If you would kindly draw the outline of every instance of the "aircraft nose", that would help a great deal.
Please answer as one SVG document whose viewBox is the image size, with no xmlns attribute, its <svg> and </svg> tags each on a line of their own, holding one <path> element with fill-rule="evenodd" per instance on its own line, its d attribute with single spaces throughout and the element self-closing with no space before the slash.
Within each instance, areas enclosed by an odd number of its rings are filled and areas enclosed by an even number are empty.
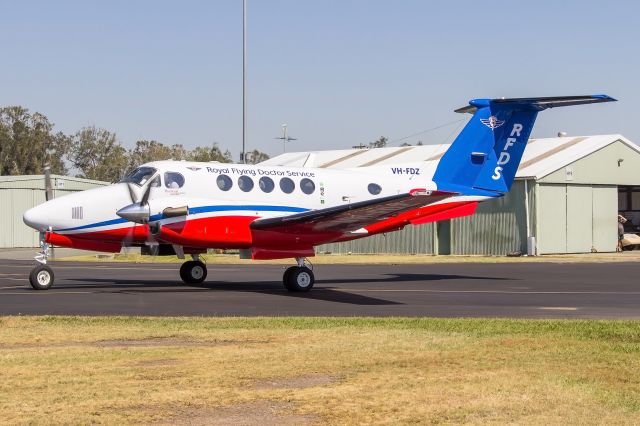
<svg viewBox="0 0 640 426">
<path fill-rule="evenodd" d="M 36 206 L 26 211 L 23 215 L 23 220 L 26 225 L 37 230 L 42 231 L 46 231 L 49 225 L 48 223 L 47 210 L 41 206 Z"/>
</svg>

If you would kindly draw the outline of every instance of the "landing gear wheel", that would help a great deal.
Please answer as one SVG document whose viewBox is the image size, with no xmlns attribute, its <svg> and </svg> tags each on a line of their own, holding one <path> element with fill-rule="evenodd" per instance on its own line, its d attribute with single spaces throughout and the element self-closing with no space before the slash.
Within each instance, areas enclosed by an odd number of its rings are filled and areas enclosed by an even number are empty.
<svg viewBox="0 0 640 426">
<path fill-rule="evenodd" d="M 188 284 L 197 284 L 201 283 L 206 279 L 207 273 L 207 267 L 203 262 L 199 261 L 187 261 L 181 266 L 180 271 L 180 276 L 183 281 Z"/>
<path fill-rule="evenodd" d="M 29 276 L 29 280 L 32 287 L 36 290 L 47 290 L 53 286 L 54 280 L 54 275 L 53 271 L 49 266 L 43 265 L 37 265 L 31 272 Z"/>
<path fill-rule="evenodd" d="M 287 269 L 283 276 L 283 282 L 287 290 L 294 292 L 307 292 L 314 286 L 314 275 L 311 269 L 304 267 L 295 266 Z"/>
</svg>

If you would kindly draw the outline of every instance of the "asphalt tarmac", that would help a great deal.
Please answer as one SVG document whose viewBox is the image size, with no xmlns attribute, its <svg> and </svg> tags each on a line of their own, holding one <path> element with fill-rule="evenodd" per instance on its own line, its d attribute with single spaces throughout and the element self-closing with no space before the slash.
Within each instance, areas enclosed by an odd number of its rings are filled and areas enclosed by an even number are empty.
<svg viewBox="0 0 640 426">
<path fill-rule="evenodd" d="M 207 281 L 201 286 L 183 285 L 178 276 L 179 264 L 148 264 L 51 262 L 57 279 L 54 287 L 47 291 L 35 291 L 28 285 L 28 274 L 34 262 L 0 260 L 0 315 L 134 315 L 167 316 L 409 316 L 454 317 L 569 318 L 615 318 L 640 319 L 640 263 L 506 263 L 395 265 L 320 265 L 315 267 L 316 285 L 310 293 L 288 293 L 281 284 L 284 267 L 276 265 L 209 265 Z"/>
</svg>

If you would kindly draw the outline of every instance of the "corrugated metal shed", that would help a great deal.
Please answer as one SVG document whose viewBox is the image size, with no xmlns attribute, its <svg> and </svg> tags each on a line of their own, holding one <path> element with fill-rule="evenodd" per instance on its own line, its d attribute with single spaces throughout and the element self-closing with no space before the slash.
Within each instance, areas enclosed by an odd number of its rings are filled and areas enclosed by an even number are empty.
<svg viewBox="0 0 640 426">
<path fill-rule="evenodd" d="M 495 254 L 500 256 L 514 251 L 527 252 L 527 237 L 536 237 L 538 254 L 601 251 L 614 251 L 616 242 L 617 185 L 640 186 L 640 148 L 620 134 L 533 139 L 528 143 L 511 192 L 504 197 L 482 203 L 473 217 L 460 218 L 433 225 L 408 227 L 397 233 L 319 247 L 319 251 L 366 253 L 385 253 Z M 287 153 L 271 159 L 262 164 L 345 169 L 406 163 L 421 163 L 423 179 L 431 179 L 439 161 L 450 144 L 418 146 Z"/>
<path fill-rule="evenodd" d="M 25 211 L 45 201 L 44 175 L 29 175 L 27 176 L 0 176 L 0 248 L 29 247 L 36 247 L 38 243 L 38 233 L 25 225 L 22 220 L 22 216 Z M 105 182 L 55 175 L 51 175 L 54 192 L 54 197 L 59 197 L 69 193 L 93 188 L 110 184 Z"/>
<path fill-rule="evenodd" d="M 445 143 L 437 145 L 430 145 L 368 149 L 355 149 L 286 153 L 272 158 L 262 163 L 264 165 L 279 165 L 303 167 L 337 168 L 342 169 L 362 167 L 422 162 L 425 169 L 424 176 L 431 176 L 435 170 L 440 159 L 450 145 Z M 640 148 L 620 134 L 534 139 L 529 140 L 526 148 L 516 178 L 532 178 L 538 180 L 586 156 L 617 142 L 621 143 L 630 149 L 640 153 Z"/>
</svg>

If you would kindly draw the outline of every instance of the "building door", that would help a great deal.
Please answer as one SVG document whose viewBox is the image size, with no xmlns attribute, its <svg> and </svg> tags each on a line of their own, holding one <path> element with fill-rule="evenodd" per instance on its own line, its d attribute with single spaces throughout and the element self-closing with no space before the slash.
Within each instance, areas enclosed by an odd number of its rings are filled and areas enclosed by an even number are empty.
<svg viewBox="0 0 640 426">
<path fill-rule="evenodd" d="M 593 194 L 591 186 L 581 185 L 567 185 L 566 200 L 567 215 L 566 216 L 567 224 L 566 253 L 587 253 L 592 251 L 592 244 L 593 240 L 592 232 L 593 220 L 592 218 Z"/>
<path fill-rule="evenodd" d="M 538 194 L 538 205 L 539 216 L 537 242 L 538 254 L 588 253 L 592 251 L 603 252 L 610 252 L 615 251 L 616 243 L 616 209 L 618 205 L 616 186 L 567 185 L 557 184 L 540 184 Z"/>
<path fill-rule="evenodd" d="M 549 254 L 566 253 L 567 239 L 566 218 L 566 185 L 544 185 L 540 184 L 538 194 L 538 211 L 539 213 L 537 243 L 539 254 Z"/>
</svg>

